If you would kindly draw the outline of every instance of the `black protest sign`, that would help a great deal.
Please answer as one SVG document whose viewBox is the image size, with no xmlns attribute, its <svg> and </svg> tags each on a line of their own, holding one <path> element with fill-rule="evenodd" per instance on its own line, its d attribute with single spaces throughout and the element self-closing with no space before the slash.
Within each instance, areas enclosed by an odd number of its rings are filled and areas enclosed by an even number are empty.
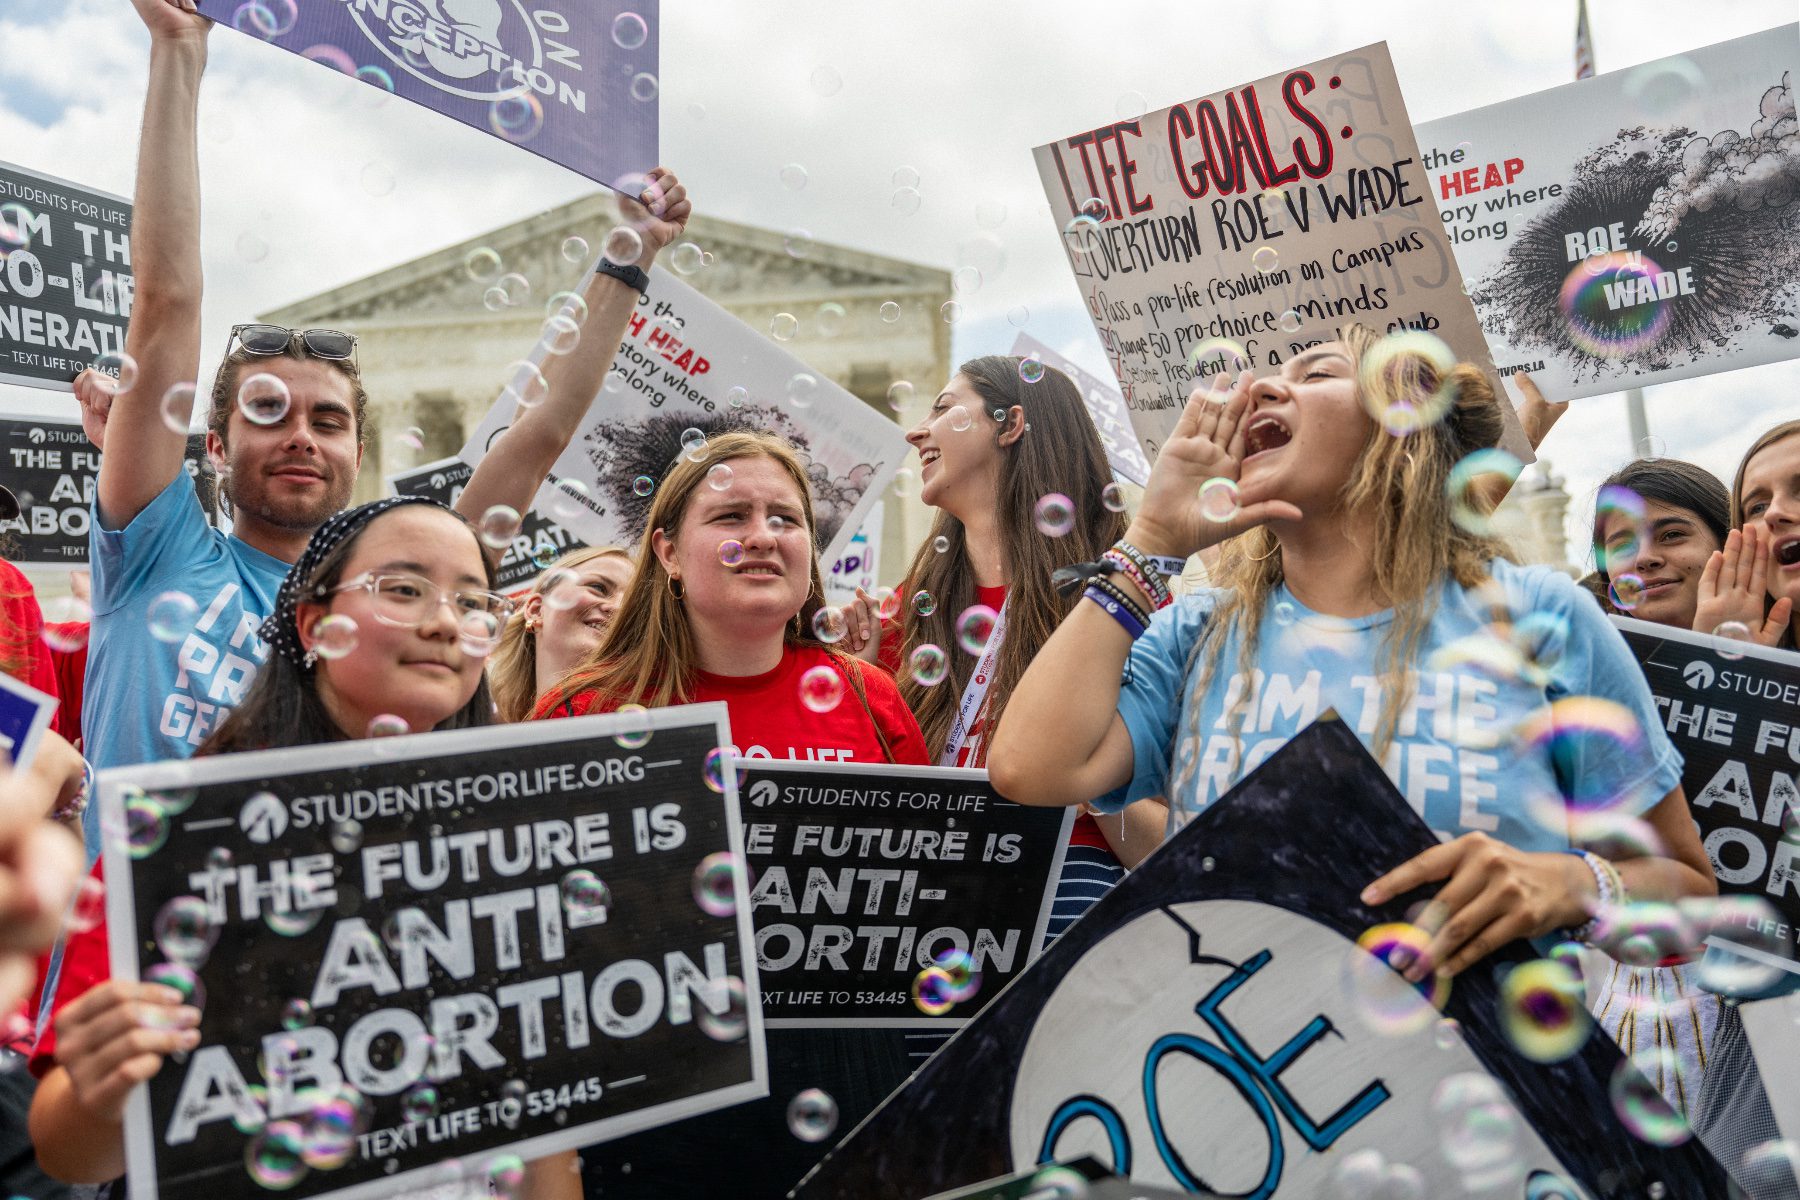
<svg viewBox="0 0 1800 1200">
<path fill-rule="evenodd" d="M 1622 1059 L 1608 1038 L 1596 1034 L 1564 1061 L 1543 1065 L 1522 1057 L 1502 1034 L 1498 970 L 1536 957 L 1524 943 L 1509 946 L 1454 979 L 1441 1018 L 1423 996 L 1354 943 L 1374 927 L 1401 921 L 1419 892 L 1373 908 L 1360 902 L 1362 888 L 1386 871 L 1437 843 L 1350 729 L 1330 715 L 1307 728 L 1133 871 L 823 1161 L 796 1192 L 801 1197 L 910 1200 L 1087 1153 L 1134 1182 L 1263 1198 L 1375 1194 L 1348 1186 L 1404 1176 L 1408 1195 L 1463 1196 L 1470 1169 L 1498 1170 L 1509 1186 L 1481 1195 L 1639 1197 L 1658 1184 L 1669 1198 L 1724 1196 L 1726 1175 L 1695 1142 L 1669 1148 L 1636 1140 L 1608 1101 L 1608 1083 Z M 1497 1157 L 1441 1134 L 1446 1097 L 1477 1096 L 1506 1141 Z"/>
<path fill-rule="evenodd" d="M 523 514 L 518 532 L 512 537 L 501 559 L 498 570 L 500 590 L 509 592 L 530 586 L 540 572 L 564 553 L 583 547 L 585 543 L 558 523 L 545 517 L 534 508 Z M 454 505 L 473 473 L 470 466 L 458 459 L 446 459 L 389 476 L 386 482 L 396 495 L 425 496 L 447 505 Z"/>
<path fill-rule="evenodd" d="M 766 1018 L 771 1025 L 944 1027 L 968 1019 L 1034 959 L 1043 937 L 1073 813 L 1012 804 L 992 791 L 985 771 L 891 766 L 879 768 L 757 759 L 742 762 L 739 787 L 745 806 L 747 864 L 754 880 L 750 895 Z M 957 956 L 948 988 L 934 974 L 914 996 L 919 976 L 949 954 Z M 973 970 L 979 984 L 960 977 Z"/>
<path fill-rule="evenodd" d="M 930 1054 L 1037 958 L 1074 811 L 1022 807 L 996 796 L 983 771 L 752 759 L 739 761 L 738 785 L 744 806 L 746 859 L 770 1071 L 769 1098 L 626 1139 L 584 1154 L 590 1187 L 613 1200 L 659 1200 L 673 1194 L 773 1197 L 785 1194 L 822 1156 L 832 1139 L 805 1140 L 806 1123 L 789 1121 L 788 1107 L 802 1092 L 823 1091 L 842 1130 L 862 1120 Z"/>
<path fill-rule="evenodd" d="M 78 420 L 68 418 L 0 415 L 0 479 L 20 500 L 20 517 L 0 523 L 0 536 L 7 538 L 7 558 L 19 566 L 55 568 L 83 567 L 88 563 L 92 500 L 96 493 L 101 453 L 88 439 Z M 204 434 L 189 435 L 184 464 L 210 521 L 218 523 L 216 474 L 205 452 Z"/>
<path fill-rule="evenodd" d="M 1667 733 L 1684 760 L 1683 787 L 1721 891 L 1762 896 L 1800 927 L 1800 690 L 1800 655 L 1628 618 L 1613 618 L 1642 666 Z"/>
<path fill-rule="evenodd" d="M 719 775 L 715 748 L 730 741 L 721 704 L 200 759 L 110 772 L 101 779 L 111 836 L 105 849 L 113 973 L 189 986 L 203 1011 L 200 1046 L 133 1094 L 127 1112 L 127 1169 L 133 1197 L 185 1200 L 278 1187 L 291 1196 L 388 1196 L 428 1179 L 447 1159 L 498 1175 L 516 1164 L 765 1094 L 766 1077 L 747 909 L 734 781 Z M 723 880 L 736 906 L 721 916 L 696 903 L 696 874 Z"/>
<path fill-rule="evenodd" d="M 0 382 L 69 392 L 75 374 L 106 356 L 121 354 L 132 303 L 133 283 L 129 235 L 132 205 L 122 198 L 0 162 Z"/>
</svg>

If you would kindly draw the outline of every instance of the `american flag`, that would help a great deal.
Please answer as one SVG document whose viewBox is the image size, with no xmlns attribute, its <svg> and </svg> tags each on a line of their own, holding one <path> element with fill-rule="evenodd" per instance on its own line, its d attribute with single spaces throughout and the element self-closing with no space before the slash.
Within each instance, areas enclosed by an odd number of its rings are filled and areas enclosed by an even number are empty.
<svg viewBox="0 0 1800 1200">
<path fill-rule="evenodd" d="M 1575 47 L 1576 80 L 1593 77 L 1595 73 L 1594 57 L 1587 13 L 1586 0 L 1578 0 L 1578 14 Z"/>
</svg>

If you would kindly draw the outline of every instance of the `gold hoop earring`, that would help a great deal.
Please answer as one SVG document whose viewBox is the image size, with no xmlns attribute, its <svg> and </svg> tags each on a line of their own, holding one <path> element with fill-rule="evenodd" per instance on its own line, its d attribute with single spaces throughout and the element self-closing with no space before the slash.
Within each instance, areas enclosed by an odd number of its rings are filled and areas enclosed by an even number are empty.
<svg viewBox="0 0 1800 1200">
<path fill-rule="evenodd" d="M 670 596 L 679 604 L 684 599 L 685 589 L 678 577 L 671 575 L 665 575 L 665 586 Z"/>
</svg>

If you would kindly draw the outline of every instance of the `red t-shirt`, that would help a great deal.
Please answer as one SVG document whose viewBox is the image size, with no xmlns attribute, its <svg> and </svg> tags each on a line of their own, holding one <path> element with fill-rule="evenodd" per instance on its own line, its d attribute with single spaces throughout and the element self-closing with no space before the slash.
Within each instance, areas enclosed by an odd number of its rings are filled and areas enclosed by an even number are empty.
<svg viewBox="0 0 1800 1200">
<path fill-rule="evenodd" d="M 868 702 L 867 712 L 846 678 L 840 703 L 822 714 L 804 705 L 800 695 L 801 677 L 809 670 L 822 664 L 842 673 L 845 661 L 820 649 L 789 645 L 784 650 L 780 664 L 771 671 L 757 676 L 731 677 L 696 671 L 692 702 L 723 701 L 727 704 L 731 731 L 739 755 L 750 758 L 881 763 L 885 759 L 875 731 L 878 725 L 897 764 L 930 765 L 921 731 L 888 672 L 851 660 L 863 683 Z M 623 701 L 589 690 L 558 703 L 553 693 L 539 699 L 532 719 L 613 712 Z"/>
<path fill-rule="evenodd" d="M 987 716 L 989 703 L 984 699 L 963 742 L 955 766 L 984 768 L 988 744 Z M 903 662 L 902 627 L 898 619 L 882 622 L 882 640 L 878 655 L 881 665 L 897 675 Z M 1071 830 L 1070 844 L 1094 847 L 1111 852 L 1093 817 L 1084 814 L 1078 817 Z M 977 602 L 999 612 L 1004 605 L 1007 589 L 1003 586 L 977 587 Z M 946 653 L 964 653 L 959 647 L 945 647 Z M 910 595 L 910 588 L 903 584 L 901 591 Z M 953 698 L 959 705 L 962 698 L 959 694 Z M 952 686 L 948 678 L 941 686 Z"/>
<path fill-rule="evenodd" d="M 103 906 L 97 906 L 98 920 L 94 926 L 71 935 L 67 938 L 52 1011 L 52 1017 L 88 991 L 110 978 L 107 926 Z M 52 1018 L 31 1051 L 28 1067 L 34 1076 L 40 1079 L 53 1068 L 56 1043 L 54 1023 Z M 104 883 L 103 859 L 96 861 L 92 869 L 93 877 Z M 48 958 L 39 963 L 39 979 L 41 984 Z"/>
<path fill-rule="evenodd" d="M 49 652 L 42 639 L 44 621 L 32 584 L 11 562 L 0 560 L 0 661 L 17 665 L 10 672 L 22 682 L 54 698 L 60 695 Z"/>
</svg>

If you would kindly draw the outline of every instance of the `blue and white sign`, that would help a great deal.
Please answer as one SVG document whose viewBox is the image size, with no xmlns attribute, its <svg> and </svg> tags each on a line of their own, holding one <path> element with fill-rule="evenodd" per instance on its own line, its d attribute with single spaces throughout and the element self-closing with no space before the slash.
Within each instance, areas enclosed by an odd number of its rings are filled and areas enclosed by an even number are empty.
<svg viewBox="0 0 1800 1200">
<path fill-rule="evenodd" d="M 9 675 L 0 672 L 0 754 L 17 770 L 28 766 L 58 704 L 56 699 L 28 686 Z"/>
<path fill-rule="evenodd" d="M 513 143 L 595 181 L 636 196 L 643 185 L 632 180 L 648 173 L 658 162 L 659 0 L 251 0 L 199 0 L 199 11 L 218 22 Z"/>
</svg>

